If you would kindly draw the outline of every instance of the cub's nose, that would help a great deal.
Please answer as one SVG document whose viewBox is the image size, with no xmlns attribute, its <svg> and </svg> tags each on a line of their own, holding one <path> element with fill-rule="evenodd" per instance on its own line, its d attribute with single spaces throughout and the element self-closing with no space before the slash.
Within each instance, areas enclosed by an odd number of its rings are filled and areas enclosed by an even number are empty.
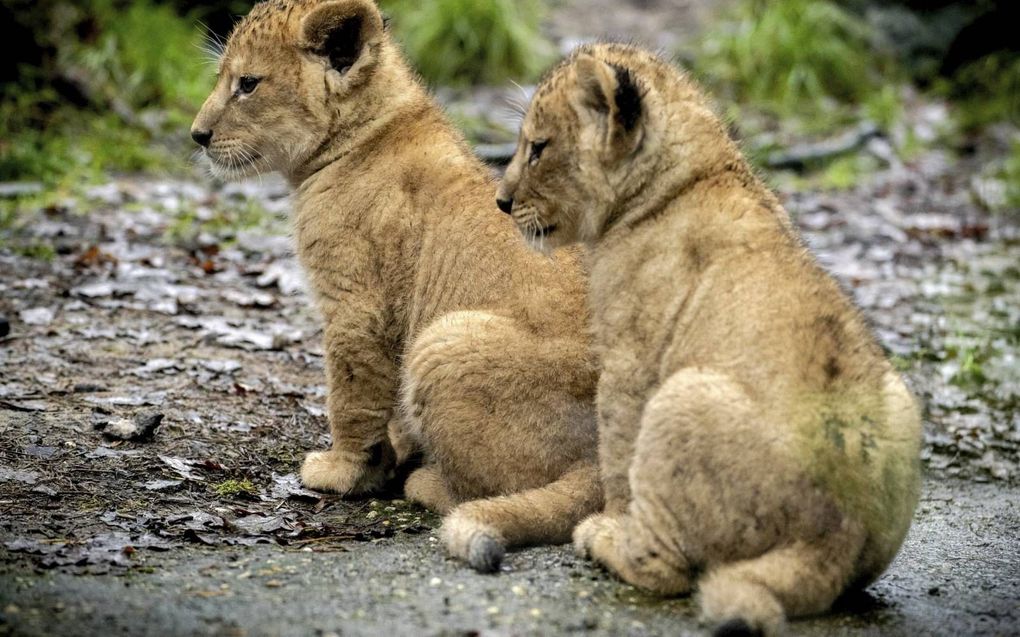
<svg viewBox="0 0 1020 637">
<path fill-rule="evenodd" d="M 198 144 L 203 147 L 208 147 L 213 136 L 213 131 L 192 130 L 191 135 L 192 139 Z"/>
<path fill-rule="evenodd" d="M 511 214 L 512 212 L 514 200 L 512 199 L 497 199 L 497 205 L 501 211 L 507 214 Z"/>
</svg>

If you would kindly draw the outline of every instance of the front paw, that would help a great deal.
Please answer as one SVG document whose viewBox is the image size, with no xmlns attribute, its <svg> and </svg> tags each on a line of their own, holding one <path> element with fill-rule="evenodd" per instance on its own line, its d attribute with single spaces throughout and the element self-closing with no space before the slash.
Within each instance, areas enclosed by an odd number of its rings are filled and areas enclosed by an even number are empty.
<svg viewBox="0 0 1020 637">
<path fill-rule="evenodd" d="M 592 558 L 594 544 L 602 534 L 607 533 L 616 522 L 611 516 L 600 513 L 588 517 L 575 527 L 573 534 L 573 543 L 576 554 L 585 559 Z"/>
<path fill-rule="evenodd" d="M 384 485 L 391 472 L 392 462 L 386 462 L 386 450 L 393 456 L 392 448 L 387 443 L 379 443 L 368 450 L 355 452 L 335 449 L 327 451 L 310 453 L 306 458 L 301 469 L 301 480 L 307 488 L 338 493 L 344 495 L 355 495 L 378 490 Z"/>
</svg>

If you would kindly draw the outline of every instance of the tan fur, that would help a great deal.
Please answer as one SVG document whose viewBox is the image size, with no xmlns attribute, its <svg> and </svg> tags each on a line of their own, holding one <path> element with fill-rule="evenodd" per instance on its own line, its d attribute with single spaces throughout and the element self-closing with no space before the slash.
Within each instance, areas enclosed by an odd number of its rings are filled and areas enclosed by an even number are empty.
<svg viewBox="0 0 1020 637">
<path fill-rule="evenodd" d="M 323 317 L 332 450 L 309 454 L 300 473 L 307 486 L 351 495 L 376 489 L 392 475 L 394 466 L 409 455 L 408 435 L 423 449 L 427 463 L 406 482 L 407 496 L 451 516 L 443 528 L 450 552 L 458 556 L 488 570 L 499 564 L 503 543 L 569 541 L 572 525 L 601 506 L 601 488 L 595 476 L 594 360 L 585 330 L 584 278 L 577 250 L 563 250 L 549 258 L 533 253 L 492 202 L 495 183 L 400 57 L 374 4 L 368 0 L 274 0 L 257 5 L 234 31 L 226 46 L 216 87 L 196 119 L 194 129 L 214 133 L 207 153 L 214 170 L 231 177 L 278 169 L 294 188 L 293 223 L 297 252 Z M 262 78 L 251 94 L 237 92 L 241 76 Z"/>
<path fill-rule="evenodd" d="M 575 531 L 575 546 L 629 582 L 663 594 L 684 594 L 698 584 L 703 615 L 724 634 L 780 632 L 785 617 L 823 612 L 848 587 L 866 585 L 886 569 L 907 532 L 919 494 L 920 421 L 914 401 L 849 300 L 803 246 L 778 201 L 754 175 L 704 97 L 683 73 L 647 52 L 618 44 L 584 47 L 543 81 L 523 123 L 520 145 L 498 194 L 526 235 L 539 247 L 556 247 L 579 241 L 590 245 L 592 321 L 602 369 L 597 399 L 606 511 L 583 522 Z"/>
</svg>

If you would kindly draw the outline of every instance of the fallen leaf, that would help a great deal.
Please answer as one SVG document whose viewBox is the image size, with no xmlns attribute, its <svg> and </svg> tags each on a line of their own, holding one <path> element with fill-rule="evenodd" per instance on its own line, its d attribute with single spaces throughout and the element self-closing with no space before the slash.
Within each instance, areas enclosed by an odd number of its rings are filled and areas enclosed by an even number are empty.
<svg viewBox="0 0 1020 637">
<path fill-rule="evenodd" d="M 53 322 L 54 316 L 54 310 L 44 307 L 38 307 L 29 309 L 23 310 L 18 314 L 22 322 L 28 325 L 39 326 L 46 326 Z"/>
<path fill-rule="evenodd" d="M 185 479 L 200 482 L 204 482 L 205 478 L 199 475 L 190 470 L 196 463 L 195 461 L 177 457 L 164 455 L 158 455 L 159 459 Z"/>
<path fill-rule="evenodd" d="M 27 455 L 40 458 L 50 458 L 55 455 L 58 450 L 58 447 L 31 445 L 29 445 L 24 448 L 24 453 Z"/>
<path fill-rule="evenodd" d="M 297 475 L 292 473 L 284 475 L 280 475 L 275 473 L 272 474 L 273 486 L 271 493 L 271 498 L 276 499 L 287 499 L 291 498 L 304 500 L 313 502 L 317 502 L 322 499 L 321 494 L 316 493 L 303 487 Z"/>
<path fill-rule="evenodd" d="M 153 359 L 148 361 L 143 365 L 126 373 L 143 378 L 147 378 L 157 373 L 175 373 L 180 371 L 178 362 L 170 359 Z"/>
<path fill-rule="evenodd" d="M 30 485 L 34 484 L 38 481 L 39 473 L 32 471 L 16 470 L 8 467 L 0 466 L 0 481 L 12 481 Z"/>
<path fill-rule="evenodd" d="M 158 491 L 173 490 L 179 487 L 184 483 L 180 480 L 155 480 L 143 484 L 143 486 L 146 490 L 153 491 Z"/>
</svg>

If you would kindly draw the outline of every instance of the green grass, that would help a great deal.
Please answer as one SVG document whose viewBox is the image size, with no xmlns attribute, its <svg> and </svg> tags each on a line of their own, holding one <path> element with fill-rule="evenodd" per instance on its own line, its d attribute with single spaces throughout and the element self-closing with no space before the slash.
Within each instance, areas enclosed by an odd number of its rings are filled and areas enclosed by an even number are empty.
<svg viewBox="0 0 1020 637">
<path fill-rule="evenodd" d="M 4 86 L 4 98 L 0 108 L 0 180 L 42 181 L 47 187 L 92 181 L 109 172 L 180 171 L 187 163 L 187 126 L 212 83 L 212 74 L 204 71 L 202 54 L 196 46 L 203 38 L 193 19 L 176 15 L 171 8 L 151 0 L 139 0 L 124 6 L 109 0 L 93 0 L 79 8 L 79 19 L 88 16 L 96 35 L 81 41 L 73 31 L 63 34 L 57 65 L 73 75 L 86 78 L 92 103 L 84 108 L 72 105 L 38 74 L 26 70 L 17 86 Z"/>
<path fill-rule="evenodd" d="M 237 202 L 228 201 L 214 209 L 207 218 L 200 219 L 196 210 L 186 209 L 175 213 L 174 220 L 166 229 L 165 240 L 172 245 L 187 245 L 193 243 L 200 234 L 208 233 L 222 240 L 225 245 L 231 245 L 237 231 L 263 229 L 267 231 L 279 231 L 283 229 L 273 227 L 276 218 L 257 200 L 245 200 Z"/>
<path fill-rule="evenodd" d="M 504 84 L 510 80 L 527 80 L 535 78 L 551 60 L 552 48 L 542 36 L 539 27 L 543 12 L 542 0 L 430 0 L 426 2 L 415 0 L 383 0 L 384 10 L 392 16 L 395 35 L 416 68 L 428 82 L 434 85 Z"/>
<path fill-rule="evenodd" d="M 212 73 L 203 72 L 204 57 L 199 48 L 203 37 L 193 17 L 180 17 L 171 7 L 148 0 L 136 0 L 122 8 L 115 8 L 112 0 L 93 0 L 94 9 L 101 21 L 101 36 L 98 41 L 76 51 L 72 48 L 64 50 L 78 57 L 79 64 L 94 77 L 104 89 L 139 108 L 156 107 L 190 111 L 199 106 L 212 86 Z"/>
<path fill-rule="evenodd" d="M 707 34 L 695 61 L 695 71 L 730 101 L 748 103 L 779 116 L 793 115 L 827 121 L 844 106 L 858 107 L 884 124 L 899 114 L 898 94 L 887 85 L 895 72 L 890 57 L 876 52 L 867 24 L 832 1 L 823 0 L 743 0 L 723 23 Z"/>
<path fill-rule="evenodd" d="M 1015 140 L 1011 146 L 1010 153 L 1005 161 L 1002 174 L 1006 185 L 1006 198 L 1008 206 L 1016 210 L 1020 210 L 1020 140 Z"/>
<path fill-rule="evenodd" d="M 935 92 L 953 100 L 955 119 L 964 130 L 974 130 L 993 123 L 1009 120 L 1020 125 L 1020 54 L 997 53 L 986 56 L 964 67 L 950 80 L 942 80 L 936 83 Z"/>
<path fill-rule="evenodd" d="M 258 494 L 258 488 L 248 479 L 239 480 L 233 479 L 229 479 L 212 486 L 213 491 L 221 497 L 228 498 L 232 498 L 242 496 L 254 496 Z"/>
</svg>

